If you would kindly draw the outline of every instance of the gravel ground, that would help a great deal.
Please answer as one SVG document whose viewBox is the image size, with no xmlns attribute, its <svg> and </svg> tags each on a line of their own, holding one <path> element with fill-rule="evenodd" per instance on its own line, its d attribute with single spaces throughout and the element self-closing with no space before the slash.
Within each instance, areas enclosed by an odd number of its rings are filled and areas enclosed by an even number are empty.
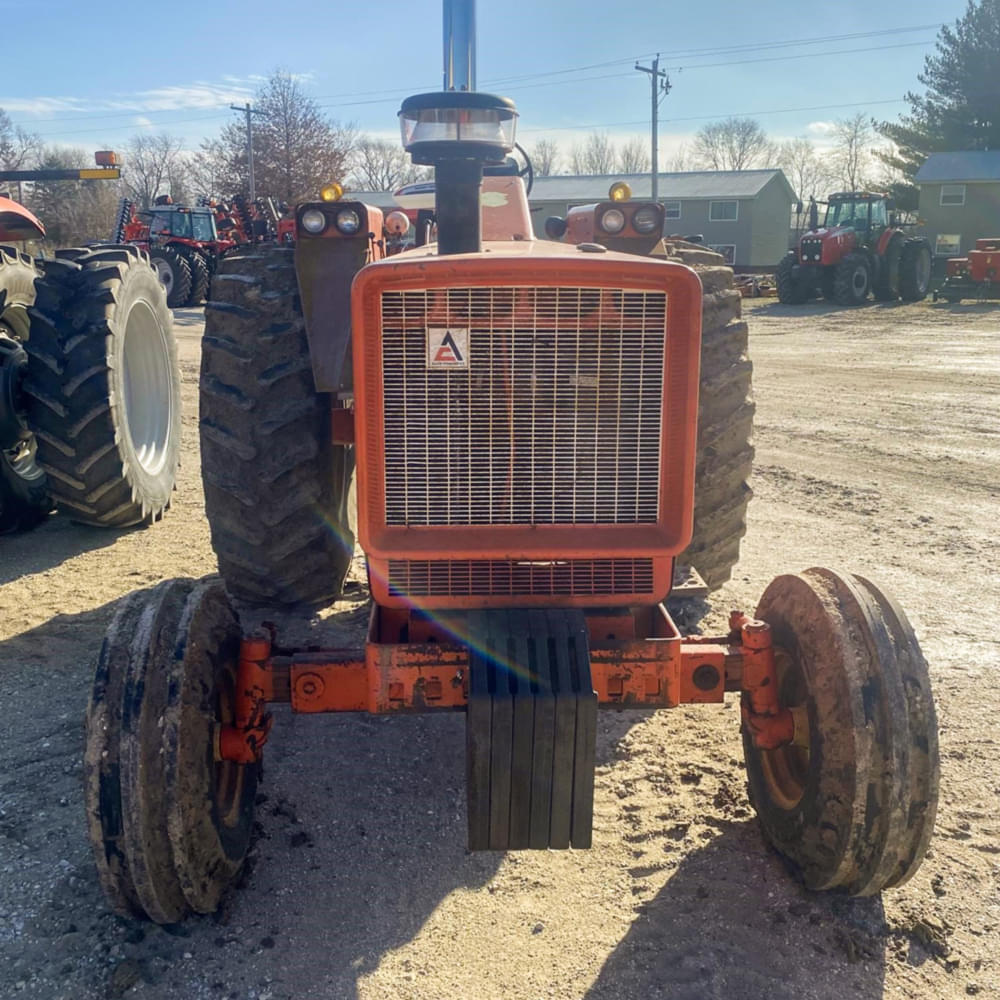
<svg viewBox="0 0 1000 1000">
<path fill-rule="evenodd" d="M 762 299 L 748 304 L 758 409 L 756 497 L 736 579 L 685 618 L 718 631 L 730 606 L 752 607 L 773 575 L 817 564 L 861 571 L 883 582 L 909 611 L 930 662 L 941 726 L 942 798 L 931 854 L 912 882 L 873 901 L 813 894 L 798 888 L 762 842 L 746 799 L 735 705 L 600 716 L 594 847 L 590 852 L 469 855 L 464 849 L 464 730 L 461 716 L 400 718 L 296 717 L 281 709 L 267 754 L 256 841 L 245 878 L 217 915 L 166 928 L 119 920 L 103 904 L 85 837 L 81 785 L 82 720 L 94 657 L 115 605 L 127 592 L 176 575 L 200 576 L 214 570 L 198 475 L 196 395 L 201 313 L 177 313 L 185 391 L 184 460 L 175 506 L 164 522 L 148 530 L 104 534 L 56 516 L 30 535 L 0 538 L 0 693 L 6 721 L 0 729 L 0 997 L 279 1000 L 409 998 L 830 998 L 1000 996 L 1000 694 L 988 685 L 1000 665 L 1000 640 L 983 624 L 986 609 L 1000 605 L 996 531 L 1000 485 L 1000 308 L 967 304 L 793 309 Z M 360 585 L 342 605 L 297 627 L 322 637 L 356 635 L 366 613 Z"/>
</svg>

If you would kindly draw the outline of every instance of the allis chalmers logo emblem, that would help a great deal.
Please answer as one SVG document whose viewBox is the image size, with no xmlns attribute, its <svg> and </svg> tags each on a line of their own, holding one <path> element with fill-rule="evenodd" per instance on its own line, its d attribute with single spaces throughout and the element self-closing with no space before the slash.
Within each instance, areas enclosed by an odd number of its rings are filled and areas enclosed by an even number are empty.
<svg viewBox="0 0 1000 1000">
<path fill-rule="evenodd" d="M 427 366 L 432 369 L 469 369 L 469 328 L 428 328 L 427 351 Z"/>
</svg>

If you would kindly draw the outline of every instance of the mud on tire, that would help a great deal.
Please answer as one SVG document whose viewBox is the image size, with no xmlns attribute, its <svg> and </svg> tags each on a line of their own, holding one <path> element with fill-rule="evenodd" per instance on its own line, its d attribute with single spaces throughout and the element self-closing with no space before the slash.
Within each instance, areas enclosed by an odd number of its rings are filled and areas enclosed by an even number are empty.
<svg viewBox="0 0 1000 1000">
<path fill-rule="evenodd" d="M 201 457 L 206 509 L 220 572 L 232 596 L 254 603 L 318 603 L 338 597 L 355 544 L 347 515 L 348 492 L 353 471 L 353 449 L 330 444 L 330 396 L 316 392 L 293 263 L 294 251 L 280 246 L 227 255 L 214 277 L 206 314 L 200 389 Z"/>
<path fill-rule="evenodd" d="M 162 289 L 145 253 L 130 245 L 58 252 L 55 260 L 44 262 L 35 305 L 30 309 L 31 333 L 26 347 L 29 359 L 24 388 L 28 403 L 28 421 L 37 443 L 37 461 L 48 475 L 50 494 L 77 521 L 95 525 L 121 527 L 158 520 L 169 505 L 179 463 L 181 416 L 180 380 L 171 318 Z"/>
<path fill-rule="evenodd" d="M 712 590 L 726 583 L 739 560 L 740 542 L 746 531 L 746 514 L 752 494 L 749 482 L 753 458 L 752 430 L 755 407 L 751 390 L 752 364 L 747 355 L 748 331 L 746 323 L 740 319 L 742 297 L 732 286 L 732 271 L 727 268 L 704 269 L 701 274 L 705 289 L 703 304 L 703 321 L 693 535 L 687 550 L 678 557 L 678 563 L 693 566 Z"/>
</svg>

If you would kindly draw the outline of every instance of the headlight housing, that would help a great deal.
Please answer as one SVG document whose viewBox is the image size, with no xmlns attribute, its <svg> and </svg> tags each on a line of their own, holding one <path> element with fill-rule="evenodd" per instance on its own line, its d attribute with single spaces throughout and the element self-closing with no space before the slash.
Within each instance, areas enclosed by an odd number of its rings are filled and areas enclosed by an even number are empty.
<svg viewBox="0 0 1000 1000">
<path fill-rule="evenodd" d="M 352 209 L 342 209 L 336 216 L 336 225 L 339 231 L 346 235 L 353 235 L 357 233 L 360 227 L 360 218 L 357 212 Z"/>
<path fill-rule="evenodd" d="M 327 219 L 325 215 L 321 210 L 315 209 L 308 209 L 301 214 L 300 221 L 303 229 L 307 232 L 314 235 L 318 235 L 323 232 L 327 225 Z"/>
<path fill-rule="evenodd" d="M 618 209 L 607 209 L 601 217 L 600 224 L 604 232 L 611 234 L 616 234 L 622 231 L 625 225 L 625 217 L 623 212 Z"/>
<path fill-rule="evenodd" d="M 639 233 L 645 235 L 654 232 L 660 221 L 660 213 L 655 205 L 650 204 L 641 207 L 636 210 L 633 216 L 632 223 L 635 230 Z"/>
</svg>

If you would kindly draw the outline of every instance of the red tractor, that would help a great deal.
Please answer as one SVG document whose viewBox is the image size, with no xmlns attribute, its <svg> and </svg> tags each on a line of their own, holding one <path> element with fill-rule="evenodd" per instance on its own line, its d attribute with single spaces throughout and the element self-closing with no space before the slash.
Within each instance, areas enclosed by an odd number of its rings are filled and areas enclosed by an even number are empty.
<svg viewBox="0 0 1000 1000">
<path fill-rule="evenodd" d="M 112 241 L 116 243 L 136 245 L 147 251 L 167 293 L 168 305 L 173 308 L 195 305 L 203 301 L 208 291 L 210 281 L 221 256 L 241 242 L 249 242 L 235 222 L 224 234 L 220 234 L 216 222 L 216 209 L 210 206 L 192 208 L 173 204 L 169 196 L 159 196 L 152 207 L 146 210 L 137 210 L 131 200 L 122 199 Z"/>
<path fill-rule="evenodd" d="M 938 789 L 937 729 L 926 664 L 903 611 L 866 577 L 815 568 L 773 580 L 753 615 L 734 612 L 719 636 L 683 636 L 663 603 L 671 590 L 674 561 L 692 538 L 703 290 L 696 271 L 676 261 L 616 252 L 596 242 L 570 244 L 535 240 L 522 178 L 506 167 L 518 116 L 512 101 L 476 91 L 470 25 L 469 0 L 446 3 L 445 89 L 405 99 L 399 114 L 404 143 L 415 163 L 435 166 L 435 242 L 385 257 L 382 212 L 359 202 L 321 201 L 297 206 L 295 247 L 263 246 L 227 254 L 214 278 L 203 343 L 200 419 L 206 510 L 222 578 L 171 580 L 123 600 L 101 648 L 88 712 L 85 781 L 89 830 L 100 880 L 115 911 L 170 925 L 191 912 L 211 913 L 238 875 L 250 842 L 260 768 L 276 702 L 300 712 L 465 712 L 468 842 L 472 850 L 587 848 L 592 840 L 598 708 L 629 710 L 739 700 L 749 791 L 765 835 L 809 887 L 869 896 L 906 881 L 919 866 L 932 832 Z M 367 560 L 372 602 L 365 639 L 348 648 L 284 647 L 267 621 L 274 605 L 306 606 L 336 598 L 355 547 L 355 530 Z"/>
<path fill-rule="evenodd" d="M 872 293 L 878 301 L 920 301 L 927 296 L 931 275 L 931 249 L 926 239 L 909 235 L 899 227 L 892 212 L 893 204 L 886 194 L 866 192 L 842 192 L 829 196 L 823 227 L 819 226 L 817 202 L 811 202 L 809 229 L 777 266 L 776 281 L 779 300 L 784 304 L 802 304 L 818 295 L 839 305 L 854 306 L 863 304 Z"/>
<path fill-rule="evenodd" d="M 960 302 L 964 298 L 983 300 L 1000 298 L 1000 238 L 984 238 L 976 241 L 974 250 L 968 252 L 966 257 L 949 259 L 946 265 L 947 269 L 945 282 L 934 294 L 934 300 L 942 299 L 952 303 Z"/>
</svg>

